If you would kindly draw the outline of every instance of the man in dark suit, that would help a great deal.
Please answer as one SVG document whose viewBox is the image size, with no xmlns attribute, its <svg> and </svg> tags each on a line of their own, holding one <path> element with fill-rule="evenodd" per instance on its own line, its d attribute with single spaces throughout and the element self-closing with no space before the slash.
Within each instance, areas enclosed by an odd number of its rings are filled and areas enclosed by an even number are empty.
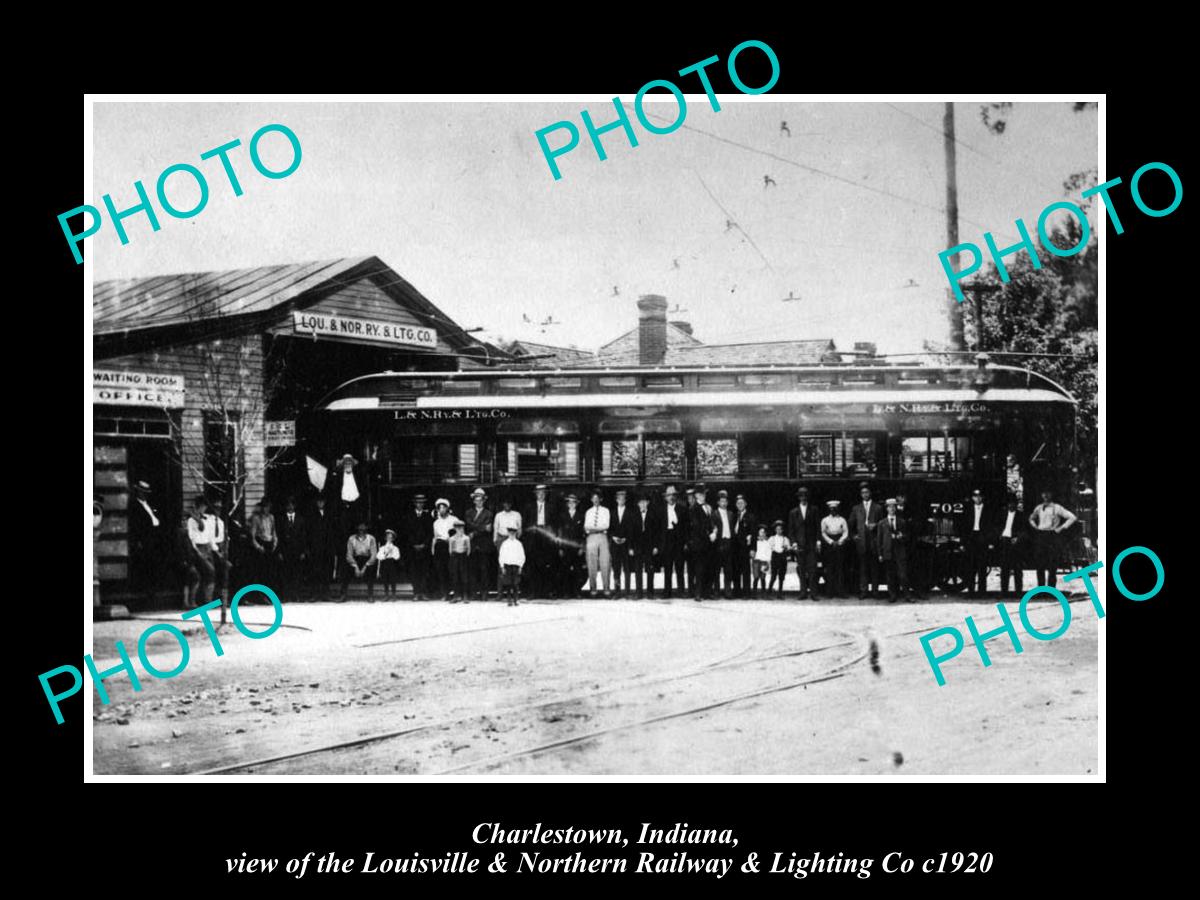
<svg viewBox="0 0 1200 900">
<path fill-rule="evenodd" d="M 712 595 L 716 595 L 718 584 L 718 574 L 724 579 L 723 596 L 726 600 L 732 597 L 732 590 L 734 539 L 734 512 L 728 508 L 728 493 L 722 489 L 717 496 L 717 506 L 710 515 L 711 526 L 710 537 L 714 549 L 712 575 Z"/>
<path fill-rule="evenodd" d="M 808 487 L 800 487 L 797 491 L 797 506 L 790 511 L 788 516 L 787 537 L 796 556 L 796 567 L 799 584 L 799 594 L 801 599 L 816 599 L 816 559 L 820 537 L 821 516 L 817 506 L 810 501 Z"/>
<path fill-rule="evenodd" d="M 339 520 L 329 512 L 325 495 L 317 495 L 315 502 L 316 506 L 309 519 L 307 531 L 309 543 L 308 560 L 308 576 L 310 596 L 315 599 L 328 597 L 333 582 L 338 578 L 338 561 L 344 554 L 344 541 Z"/>
<path fill-rule="evenodd" d="M 565 507 L 560 513 L 556 539 L 558 545 L 560 593 L 564 598 L 578 598 L 582 577 L 582 571 L 585 565 L 585 542 L 584 511 L 579 507 L 577 494 L 570 493 L 565 496 Z"/>
<path fill-rule="evenodd" d="M 529 597 L 542 597 L 557 598 L 559 594 L 556 535 L 559 512 L 551 502 L 546 484 L 536 484 L 534 491 L 534 501 L 522 511 L 522 522 L 524 531 L 522 538 L 527 557 L 526 569 L 522 579 Z"/>
<path fill-rule="evenodd" d="M 757 521 L 753 514 L 749 511 L 745 495 L 738 494 L 735 501 L 733 549 L 733 572 L 734 596 L 747 599 L 751 593 L 751 554 L 755 547 Z"/>
<path fill-rule="evenodd" d="M 296 599 L 296 592 L 309 550 L 309 538 L 305 520 L 297 511 L 294 498 L 288 497 L 285 504 L 285 512 L 277 521 L 278 541 L 278 555 L 283 565 L 279 569 L 283 588 L 290 595 L 288 599 Z"/>
<path fill-rule="evenodd" d="M 909 581 L 908 556 L 909 547 L 908 522 L 900 515 L 896 499 L 890 498 L 885 501 L 886 507 L 886 515 L 881 521 L 878 528 L 879 561 L 883 564 L 888 587 L 889 601 L 894 603 L 902 595 L 907 595 L 910 602 L 914 602 Z"/>
<path fill-rule="evenodd" d="M 1006 509 L 997 520 L 998 534 L 996 541 L 1000 566 L 1000 589 L 1001 595 L 1011 592 L 1013 596 L 1020 596 L 1023 592 L 1023 556 L 1028 543 L 1028 521 L 1018 508 L 1019 502 L 1016 494 L 1009 494 Z"/>
<path fill-rule="evenodd" d="M 926 522 L 919 508 L 908 509 L 905 491 L 899 491 L 896 495 L 897 504 L 896 513 L 906 524 L 905 534 L 908 568 L 908 581 L 911 597 L 915 600 L 922 599 L 922 593 L 927 582 L 928 557 L 922 555 L 922 547 L 920 540 Z"/>
<path fill-rule="evenodd" d="M 852 508 L 849 524 L 851 537 L 855 544 L 858 566 L 859 594 L 860 599 L 866 599 L 868 586 L 873 594 L 878 592 L 879 579 L 877 527 L 884 514 L 878 502 L 873 501 L 869 484 L 863 481 L 860 485 L 860 502 Z"/>
<path fill-rule="evenodd" d="M 672 597 L 672 579 L 674 574 L 675 585 L 681 596 L 686 596 L 687 590 L 684 573 L 685 555 L 690 524 L 689 507 L 677 504 L 678 493 L 674 485 L 667 485 L 664 495 L 665 504 L 657 522 L 659 530 L 655 545 L 658 550 L 658 561 L 664 572 L 664 597 L 668 599 Z"/>
<path fill-rule="evenodd" d="M 629 515 L 626 530 L 628 553 L 628 569 L 631 589 L 636 581 L 636 598 L 641 599 L 647 595 L 653 596 L 655 563 L 658 555 L 657 541 L 660 533 L 661 527 L 649 509 L 649 497 L 641 494 L 637 499 L 637 509 Z"/>
<path fill-rule="evenodd" d="M 400 526 L 402 549 L 412 585 L 413 600 L 429 600 L 429 576 L 432 563 L 433 520 L 431 512 L 424 507 L 428 499 L 422 492 L 413 496 L 413 509 L 402 517 Z"/>
<path fill-rule="evenodd" d="M 493 534 L 493 512 L 485 507 L 486 493 L 482 488 L 476 488 L 471 495 L 473 506 L 464 516 L 464 527 L 471 544 L 469 559 L 469 564 L 472 575 L 472 586 L 480 602 L 487 600 L 488 587 L 492 582 L 492 562 L 497 552 Z"/>
<path fill-rule="evenodd" d="M 712 580 L 712 561 L 714 553 L 714 541 L 712 517 L 713 509 L 706 501 L 706 487 L 702 484 L 697 484 L 694 488 L 695 504 L 691 511 L 688 532 L 688 541 L 691 552 L 689 561 L 692 583 L 692 594 L 695 601 L 711 598 L 710 588 Z"/>
<path fill-rule="evenodd" d="M 627 490 L 619 487 L 615 492 L 615 502 L 610 512 L 610 523 L 608 534 L 611 547 L 610 556 L 614 592 L 617 597 L 622 597 L 629 581 L 627 575 L 629 554 L 627 529 L 632 513 L 627 504 Z"/>
<path fill-rule="evenodd" d="M 971 596 L 980 596 L 986 594 L 989 550 L 995 539 L 994 524 L 995 516 L 991 504 L 985 504 L 981 490 L 975 489 L 972 493 L 972 502 L 968 504 L 960 520 L 958 532 L 964 546 L 966 558 L 966 589 Z"/>
</svg>

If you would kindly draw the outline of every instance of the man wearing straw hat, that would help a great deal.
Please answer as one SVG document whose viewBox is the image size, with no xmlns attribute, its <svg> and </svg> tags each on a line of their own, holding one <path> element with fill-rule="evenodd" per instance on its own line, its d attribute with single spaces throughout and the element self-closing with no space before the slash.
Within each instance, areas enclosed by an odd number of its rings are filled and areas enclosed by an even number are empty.
<svg viewBox="0 0 1200 900">
<path fill-rule="evenodd" d="M 431 593 L 444 601 L 449 599 L 451 589 L 450 540 L 453 533 L 462 526 L 462 522 L 456 517 L 450 514 L 450 502 L 444 498 L 438 498 L 435 502 L 435 514 L 432 518 L 430 531 L 431 543 L 430 550 L 432 558 L 434 575 L 432 581 Z"/>
<path fill-rule="evenodd" d="M 482 488 L 476 488 L 471 495 L 473 506 L 464 516 L 464 524 L 471 543 L 471 556 L 472 587 L 479 601 L 486 600 L 491 579 L 492 563 L 496 553 L 496 547 L 493 537 L 493 512 L 485 507 L 486 493 Z"/>
</svg>

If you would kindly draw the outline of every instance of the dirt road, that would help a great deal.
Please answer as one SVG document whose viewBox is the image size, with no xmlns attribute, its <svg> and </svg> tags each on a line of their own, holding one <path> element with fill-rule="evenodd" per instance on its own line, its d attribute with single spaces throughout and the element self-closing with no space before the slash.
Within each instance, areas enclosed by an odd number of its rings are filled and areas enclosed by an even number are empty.
<svg viewBox="0 0 1200 900">
<path fill-rule="evenodd" d="M 284 627 L 265 639 L 249 640 L 227 625 L 219 634 L 226 653 L 217 659 L 201 629 L 190 626 L 191 663 L 170 681 L 143 677 L 143 690 L 135 694 L 124 676 L 108 680 L 113 706 L 95 703 L 94 758 L 95 773 L 186 774 L 238 765 L 235 774 L 658 775 L 662 776 L 895 774 L 900 775 L 1086 775 L 1097 770 L 1097 623 L 1088 603 L 1075 603 L 1073 623 L 1063 637 L 1046 643 L 1027 639 L 1019 656 L 1004 637 L 988 642 L 994 664 L 985 670 L 971 645 L 945 667 L 947 685 L 938 687 L 915 634 L 975 617 L 982 631 L 1000 623 L 993 601 L 943 601 L 892 605 L 874 602 L 580 600 L 521 604 L 363 603 L 286 605 Z M 95 623 L 95 656 L 102 670 L 119 638 L 131 649 L 150 621 Z M 180 659 L 174 639 L 159 633 L 150 643 L 152 663 L 168 670 Z M 1033 622 L 1049 632 L 1062 620 L 1056 603 L 1031 605 Z M 248 622 L 270 623 L 271 609 L 247 608 Z M 359 739 L 364 743 L 305 753 Z"/>
</svg>

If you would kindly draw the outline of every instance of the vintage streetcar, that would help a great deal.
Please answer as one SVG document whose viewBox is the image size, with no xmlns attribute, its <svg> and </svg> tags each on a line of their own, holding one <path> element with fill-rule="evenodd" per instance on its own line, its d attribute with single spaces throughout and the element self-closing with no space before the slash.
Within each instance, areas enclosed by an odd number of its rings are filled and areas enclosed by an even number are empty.
<svg viewBox="0 0 1200 900">
<path fill-rule="evenodd" d="M 799 485 L 807 485 L 815 502 L 839 499 L 845 514 L 857 500 L 859 482 L 870 482 L 876 501 L 903 492 L 911 516 L 921 521 L 918 572 L 925 587 L 961 588 L 960 547 L 955 525 L 976 487 L 997 506 L 1015 484 L 1021 484 L 1026 516 L 1045 487 L 1067 506 L 1079 499 L 1075 473 L 1075 399 L 1057 383 L 1026 369 L 993 364 L 982 354 L 974 365 L 843 365 L 740 367 L 632 367 L 476 369 L 452 372 L 388 372 L 355 378 L 328 394 L 312 414 L 313 452 L 331 460 L 348 451 L 364 461 L 371 520 L 384 523 L 406 509 L 413 493 L 447 497 L 458 511 L 468 508 L 468 491 L 483 485 L 492 501 L 507 493 L 519 510 L 531 499 L 534 483 L 545 482 L 558 495 L 600 486 L 609 504 L 618 485 L 660 501 L 664 485 L 704 482 L 710 489 L 743 494 L 760 522 L 786 517 Z"/>
</svg>

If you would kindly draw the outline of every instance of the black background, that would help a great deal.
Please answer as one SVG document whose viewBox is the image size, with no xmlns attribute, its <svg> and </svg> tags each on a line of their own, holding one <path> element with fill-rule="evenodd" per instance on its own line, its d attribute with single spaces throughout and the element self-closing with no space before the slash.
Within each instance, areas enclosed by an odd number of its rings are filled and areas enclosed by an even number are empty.
<svg viewBox="0 0 1200 900">
<path fill-rule="evenodd" d="M 1074 59 L 1031 51 L 1024 59 L 1015 47 L 988 51 L 1001 65 L 926 48 L 857 39 L 843 52 L 817 51 L 840 38 L 826 30 L 714 27 L 705 34 L 670 35 L 615 23 L 585 43 L 579 28 L 549 25 L 551 33 L 517 44 L 409 35 L 401 44 L 360 51 L 323 44 L 322 62 L 271 69 L 254 49 L 241 65 L 214 67 L 191 79 L 170 65 L 126 73 L 126 84 L 99 72 L 88 88 L 157 91 L 596 92 L 627 99 L 649 81 L 756 37 L 778 53 L 782 74 L 772 92 L 879 91 L 1041 91 L 1122 87 L 1107 94 L 1108 163 L 1101 175 L 1126 183 L 1113 192 L 1126 233 L 1107 228 L 1106 401 L 1108 559 L 1130 544 L 1152 547 L 1162 557 L 1168 585 L 1155 599 L 1135 604 L 1117 594 L 1110 581 L 1107 605 L 1107 784 L 83 784 L 82 693 L 63 705 L 66 724 L 56 727 L 35 675 L 67 662 L 82 667 L 79 582 L 61 576 L 76 546 L 78 420 L 68 414 L 78 383 L 66 327 L 41 358 L 10 335 L 9 356 L 31 380 L 34 366 L 62 370 L 13 410 L 28 425 L 10 438 L 10 469 L 20 486 L 10 508 L 20 509 L 20 537 L 48 527 L 47 543 L 27 552 L 24 541 L 9 545 L 17 578 L 9 626 L 26 657 L 9 669 L 21 707 L 9 727 L 17 787 L 37 787 L 29 829 L 33 849 L 121 890 L 218 885 L 241 894 L 266 883 L 252 876 L 225 876 L 225 858 L 247 853 L 284 860 L 311 850 L 357 856 L 468 849 L 476 822 L 621 827 L 630 834 L 644 821 L 735 829 L 739 850 L 882 856 L 893 849 L 921 859 L 945 850 L 991 851 L 997 860 L 989 876 L 488 877 L 312 876 L 298 882 L 277 873 L 269 879 L 292 890 L 572 889 L 581 880 L 601 889 L 878 890 L 898 885 L 959 892 L 987 884 L 1044 888 L 1106 885 L 1113 870 L 1151 874 L 1177 779 L 1188 779 L 1191 753 L 1180 728 L 1193 705 L 1173 675 L 1174 658 L 1190 659 L 1189 636 L 1171 621 L 1172 590 L 1187 573 L 1174 518 L 1193 515 L 1194 406 L 1186 320 L 1194 301 L 1185 240 L 1188 199 L 1168 218 L 1148 218 L 1129 199 L 1128 182 L 1149 161 L 1167 162 L 1191 185 L 1184 156 L 1181 100 L 1165 95 L 1162 83 L 1137 83 L 1138 66 L 1082 71 Z M 33 233 L 11 246 L 10 273 L 19 294 L 8 299 L 23 320 L 47 328 L 56 311 L 81 304 L 83 266 L 76 266 L 56 222 L 56 214 L 96 198 L 83 198 L 80 165 L 82 96 L 71 84 L 25 104 L 35 140 L 9 181 L 27 193 L 16 223 Z M 765 82 L 751 51 L 739 59 L 739 72 L 751 86 Z M 722 64 L 710 68 L 715 91 L 731 92 Z M 54 473 L 30 482 L 20 471 Z M 61 546 L 64 560 L 42 565 Z"/>
</svg>

